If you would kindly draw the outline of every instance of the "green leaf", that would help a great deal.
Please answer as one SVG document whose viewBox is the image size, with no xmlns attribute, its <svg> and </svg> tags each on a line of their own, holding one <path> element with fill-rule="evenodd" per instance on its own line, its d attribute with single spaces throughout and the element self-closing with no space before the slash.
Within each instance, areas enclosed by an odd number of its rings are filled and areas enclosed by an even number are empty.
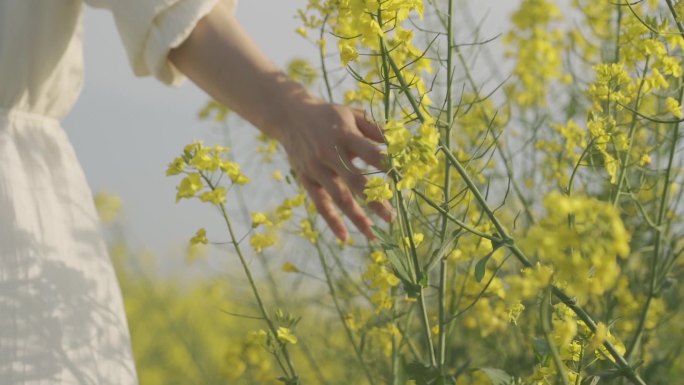
<svg viewBox="0 0 684 385">
<path fill-rule="evenodd" d="M 500 369 L 490 368 L 480 368 L 479 370 L 485 373 L 491 381 L 493 385 L 512 385 L 514 380 L 513 377 L 506 372 Z"/>
<path fill-rule="evenodd" d="M 385 252 L 388 258 L 388 260 L 392 266 L 395 273 L 401 280 L 414 284 L 412 279 L 412 275 L 410 271 L 406 267 L 401 259 L 401 255 L 397 250 L 387 249 L 386 248 Z"/>
<path fill-rule="evenodd" d="M 429 279 L 428 275 L 424 272 L 422 272 L 421 275 L 418 280 L 418 285 L 422 288 L 427 288 L 429 284 Z"/>
<path fill-rule="evenodd" d="M 431 256 L 431 258 L 427 265 L 424 267 L 424 271 L 428 272 L 432 270 L 437 264 L 446 254 L 454 249 L 457 245 L 459 239 L 461 235 L 461 230 L 459 229 L 451 233 L 450 238 L 446 240 L 438 249 L 435 249 Z"/>
<path fill-rule="evenodd" d="M 380 246 L 384 249 L 397 249 L 399 248 L 397 244 L 393 242 L 392 236 L 381 228 L 376 226 L 372 226 L 371 228 L 373 235 L 377 238 L 380 243 Z"/>
<path fill-rule="evenodd" d="M 416 381 L 416 385 L 432 385 L 436 384 L 436 380 L 440 378 L 439 370 L 434 367 L 426 366 L 419 362 L 415 361 L 406 365 L 406 371 L 408 374 L 409 379 Z"/>
<path fill-rule="evenodd" d="M 406 293 L 409 298 L 418 298 L 420 295 L 421 290 L 421 286 L 417 284 L 412 283 L 408 281 L 402 280 L 403 287 Z"/>
<path fill-rule="evenodd" d="M 486 269 L 486 265 L 492 254 L 493 253 L 489 253 L 486 255 L 478 261 L 475 267 L 474 274 L 474 276 L 477 282 L 481 282 L 484 277 Z"/>
</svg>

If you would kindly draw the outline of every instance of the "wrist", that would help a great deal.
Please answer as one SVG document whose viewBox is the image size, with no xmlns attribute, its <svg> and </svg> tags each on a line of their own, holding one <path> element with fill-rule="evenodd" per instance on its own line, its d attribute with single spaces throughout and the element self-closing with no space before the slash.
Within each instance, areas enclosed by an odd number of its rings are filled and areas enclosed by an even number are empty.
<svg viewBox="0 0 684 385">
<path fill-rule="evenodd" d="M 315 104 L 319 104 L 321 100 L 313 95 L 301 84 L 289 78 L 285 75 L 281 73 L 274 82 L 270 82 L 270 88 L 262 106 L 264 107 L 259 121 L 255 124 L 260 131 L 280 142 L 287 133 L 283 131 L 297 125 L 296 121 L 302 117 L 303 110 Z"/>
</svg>

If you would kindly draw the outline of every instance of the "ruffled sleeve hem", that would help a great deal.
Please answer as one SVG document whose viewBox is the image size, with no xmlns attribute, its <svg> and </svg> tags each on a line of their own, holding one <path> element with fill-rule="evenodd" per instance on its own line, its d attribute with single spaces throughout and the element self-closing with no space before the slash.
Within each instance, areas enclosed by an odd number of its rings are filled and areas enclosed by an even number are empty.
<svg viewBox="0 0 684 385">
<path fill-rule="evenodd" d="M 137 76 L 154 76 L 164 83 L 171 85 L 176 85 L 182 82 L 185 77 L 168 59 L 169 51 L 183 43 L 188 37 L 198 22 L 211 11 L 218 1 L 224 1 L 234 9 L 238 0 L 84 0 L 88 4 L 97 8 L 103 8 L 111 10 L 115 20 L 130 61 L 132 69 Z"/>
<path fill-rule="evenodd" d="M 212 10 L 219 0 L 181 0 L 159 14 L 154 20 L 139 58 L 134 69 L 135 73 L 140 76 L 153 75 L 162 82 L 169 85 L 179 85 L 186 77 L 167 59 L 170 50 L 179 46 L 186 40 L 198 22 Z M 235 1 L 230 1 L 234 10 Z"/>
</svg>

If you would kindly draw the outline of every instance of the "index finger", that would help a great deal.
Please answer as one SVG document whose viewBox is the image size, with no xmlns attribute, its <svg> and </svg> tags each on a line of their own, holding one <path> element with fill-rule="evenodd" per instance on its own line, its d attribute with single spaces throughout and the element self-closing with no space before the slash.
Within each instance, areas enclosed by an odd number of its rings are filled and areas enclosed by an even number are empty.
<svg viewBox="0 0 684 385">
<path fill-rule="evenodd" d="M 381 143 L 385 142 L 381 127 L 379 125 L 368 120 L 366 111 L 359 109 L 352 109 L 355 119 L 356 124 L 359 129 L 364 136 L 376 142 Z"/>
</svg>

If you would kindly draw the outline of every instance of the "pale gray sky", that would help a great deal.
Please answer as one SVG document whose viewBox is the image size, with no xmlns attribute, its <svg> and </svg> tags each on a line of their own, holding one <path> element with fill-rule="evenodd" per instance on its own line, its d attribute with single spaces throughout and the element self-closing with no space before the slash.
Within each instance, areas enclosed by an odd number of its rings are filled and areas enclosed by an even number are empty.
<svg viewBox="0 0 684 385">
<path fill-rule="evenodd" d="M 118 194 L 124 201 L 126 229 L 137 245 L 147 247 L 161 255 L 185 243 L 196 230 L 207 223 L 216 222 L 215 212 L 202 205 L 186 202 L 175 204 L 175 186 L 179 179 L 164 176 L 167 163 L 178 154 L 184 145 L 196 139 L 211 138 L 210 125 L 197 121 L 197 112 L 208 98 L 189 82 L 178 88 L 170 88 L 151 78 L 137 78 L 133 76 L 111 17 L 107 12 L 87 9 L 85 15 L 85 52 L 86 80 L 81 98 L 63 124 L 70 137 L 94 192 L 105 190 Z M 238 8 L 237 17 L 262 49 L 278 64 L 282 65 L 295 56 L 316 60 L 317 53 L 311 45 L 293 31 L 300 25 L 294 17 L 296 10 L 306 4 L 306 0 L 242 0 Z M 476 14 L 483 15 L 489 8 L 488 31 L 499 32 L 506 16 L 517 1 L 489 0 L 470 3 Z M 245 135 L 250 136 L 254 133 L 245 129 Z"/>
</svg>

